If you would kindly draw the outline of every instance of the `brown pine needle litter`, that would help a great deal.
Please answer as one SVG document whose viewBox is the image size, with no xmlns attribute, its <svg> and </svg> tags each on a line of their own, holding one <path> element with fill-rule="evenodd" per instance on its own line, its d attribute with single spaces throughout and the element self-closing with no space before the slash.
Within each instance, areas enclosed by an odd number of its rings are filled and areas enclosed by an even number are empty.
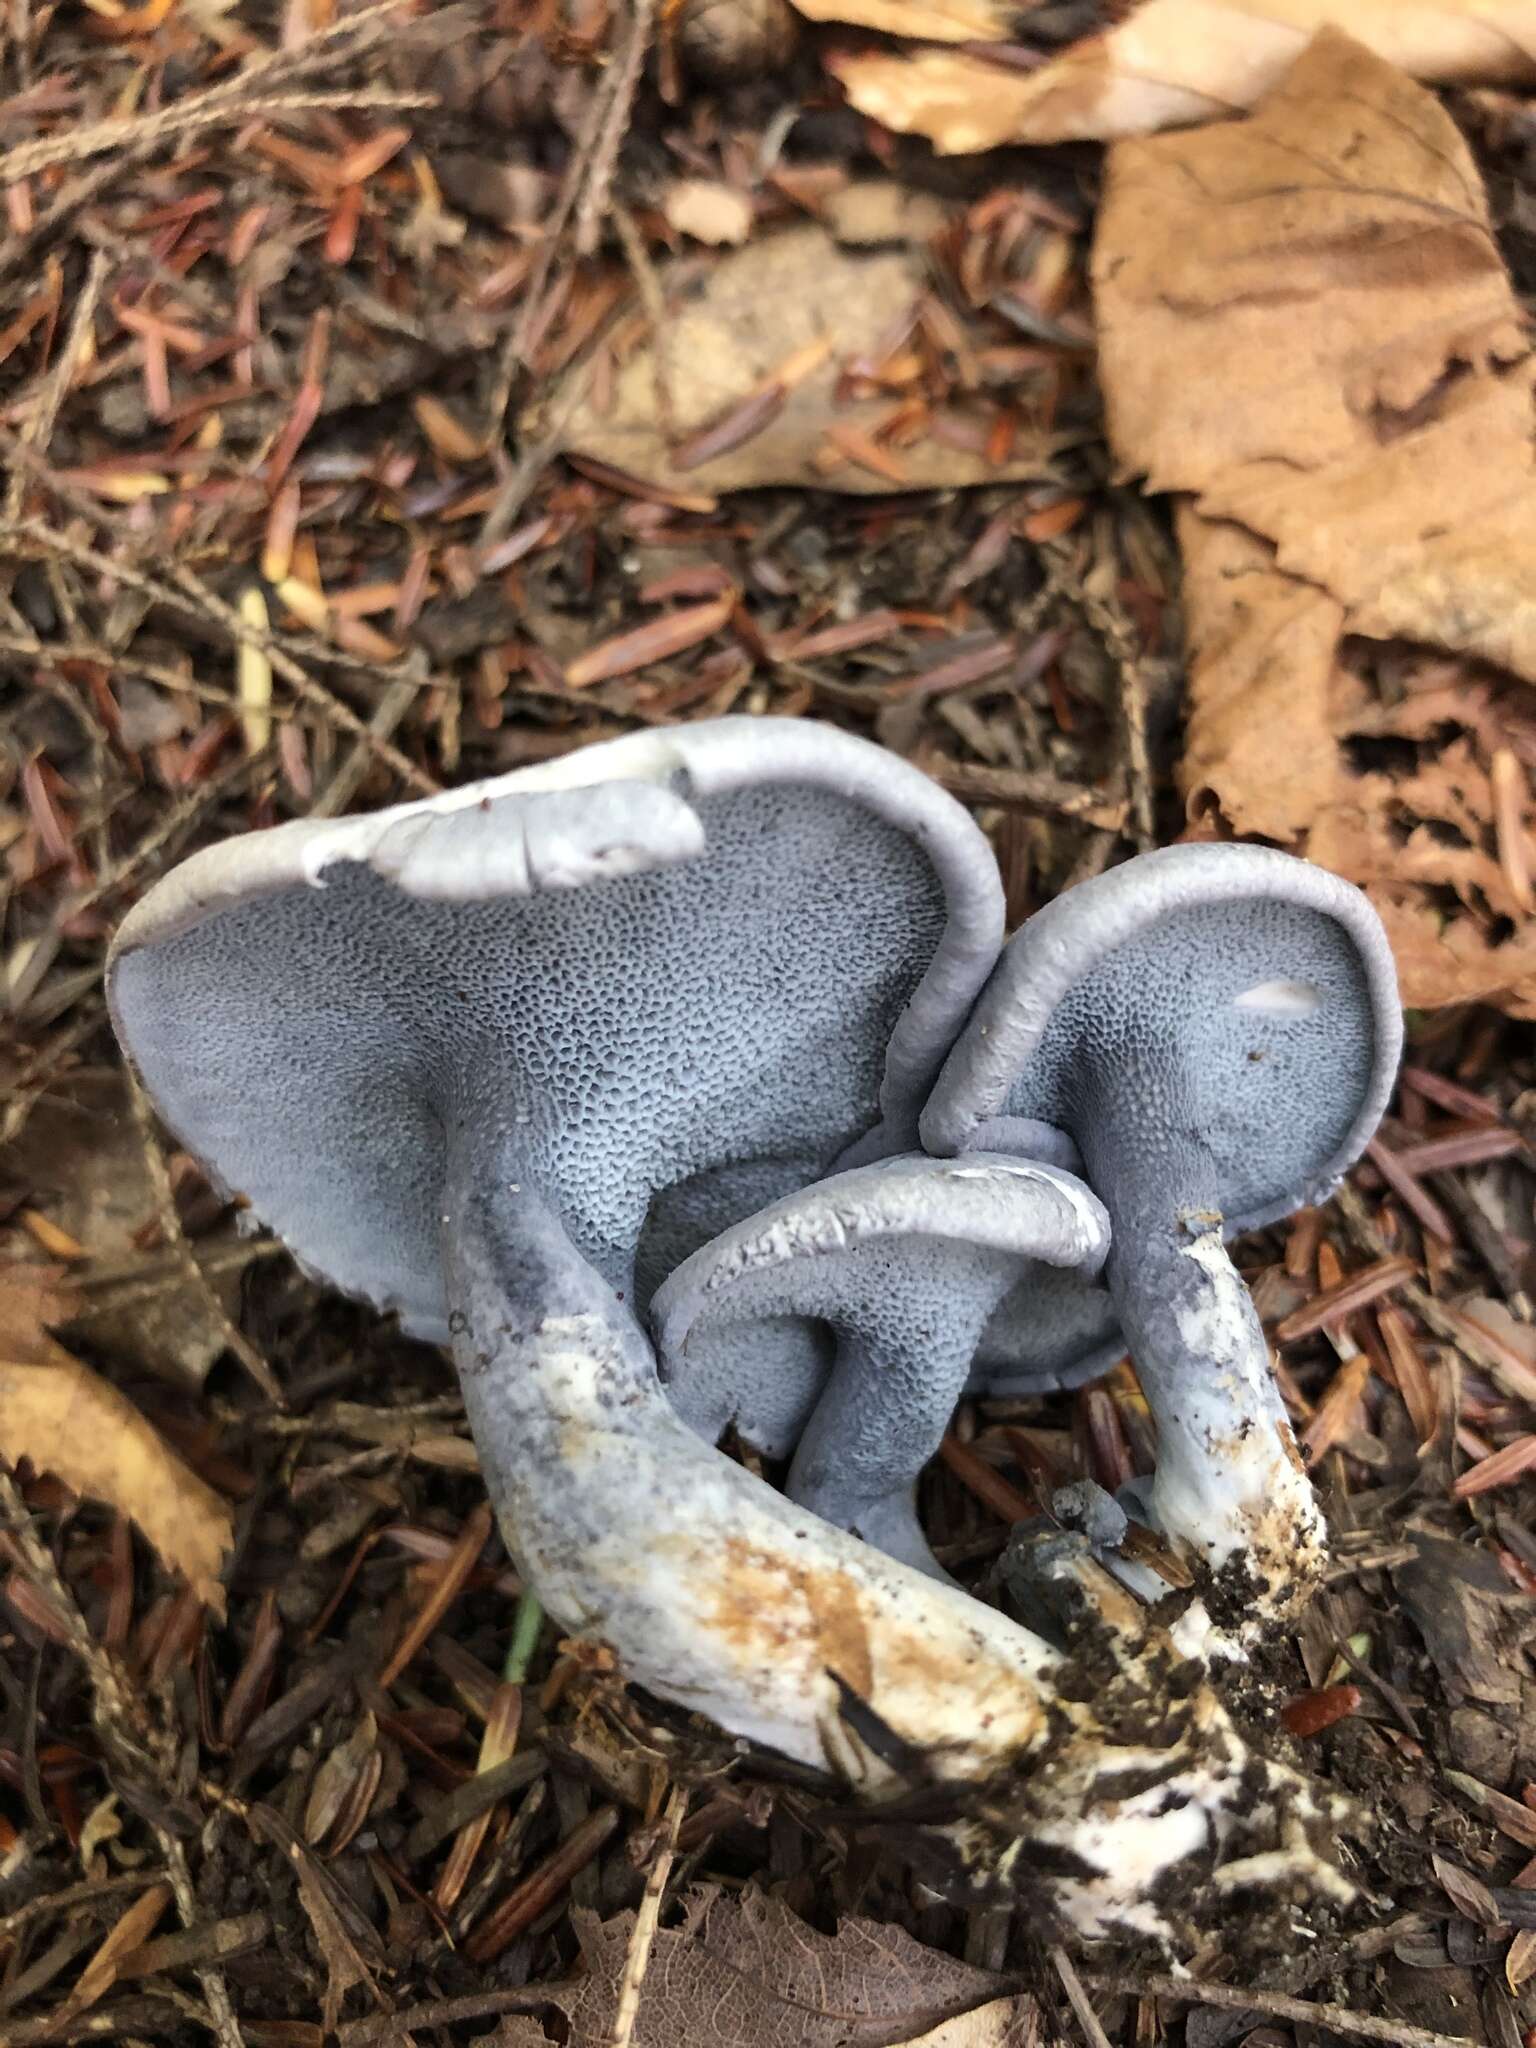
<svg viewBox="0 0 1536 2048">
<path fill-rule="evenodd" d="M 1033 13 L 950 0 L 709 0 L 604 8 L 93 1 L 12 8 L 0 47 L 0 1005 L 0 2040 L 215 2040 L 220 2048 L 386 2048 L 408 2036 L 622 2048 L 1163 2042 L 1536 2045 L 1536 727 L 1531 545 L 1531 35 L 1519 9 L 1444 3 L 1431 41 L 1401 7 L 1195 0 Z M 1145 844 L 1248 836 L 1301 851 L 1367 886 L 1390 929 L 1411 1005 L 1409 1055 L 1377 1142 L 1332 1200 L 1233 1246 L 1331 1533 L 1326 1589 L 1230 1686 L 1246 1722 L 1371 1820 L 1346 1829 L 1351 1907 L 1229 1900 L 1185 1975 L 1129 1942 L 1113 1959 L 1067 1945 L 1013 1900 L 954 1900 L 912 1864 L 902 1805 L 857 1826 L 839 1788 L 629 1689 L 606 1648 L 547 1622 L 493 1528 L 464 1414 L 434 1351 L 308 1280 L 151 1116 L 120 1069 L 101 999 L 105 946 L 141 892 L 194 847 L 554 761 L 590 742 L 740 712 L 829 720 L 903 755 L 971 808 L 997 849 L 1013 922 Z M 1143 1485 L 1158 1445 L 1130 1362 L 1085 1390 L 962 1404 L 918 1492 L 925 1535 L 967 1590 L 1007 1603 L 1009 1546 L 1058 1536 L 1061 1489 Z M 1133 1526 L 1125 1566 L 1149 1602 L 1182 1614 L 1200 1573 L 1163 1535 Z M 1073 149 L 966 154 L 1033 135 Z"/>
</svg>

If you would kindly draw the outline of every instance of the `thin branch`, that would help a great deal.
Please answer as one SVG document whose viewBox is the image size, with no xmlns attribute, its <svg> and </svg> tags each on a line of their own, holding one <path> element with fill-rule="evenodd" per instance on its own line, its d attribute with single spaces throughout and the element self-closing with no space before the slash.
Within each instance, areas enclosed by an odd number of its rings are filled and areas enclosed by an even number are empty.
<svg viewBox="0 0 1536 2048">
<path fill-rule="evenodd" d="M 1208 1983 L 1162 1975 L 1133 1978 L 1089 1973 L 1086 1981 L 1099 1990 L 1123 1996 L 1143 1996 L 1268 2015 L 1359 2039 L 1387 2044 L 1387 2048 L 1479 2048 L 1477 2041 L 1465 2036 L 1451 2036 L 1394 2019 L 1373 2018 L 1332 2003 L 1316 2003 L 1278 1992 Z"/>
<path fill-rule="evenodd" d="M 1082 2029 L 1090 2048 L 1112 2048 L 1075 1966 L 1063 1947 L 1056 1946 L 1049 1949 L 1049 1957 Z"/>
<path fill-rule="evenodd" d="M 663 1897 L 675 1858 L 679 1831 L 687 1804 L 687 1792 L 674 1783 L 663 1814 L 663 1836 L 647 1874 L 643 1895 L 628 1944 L 609 2048 L 629 2048 L 640 2009 L 641 1995 L 658 1927 Z"/>
<path fill-rule="evenodd" d="M 216 622 L 233 642 L 256 645 L 265 651 L 275 672 L 330 722 L 367 743 L 378 759 L 419 794 L 437 794 L 440 785 L 396 748 L 375 736 L 361 717 L 314 678 L 286 652 L 274 635 L 249 625 L 190 569 L 176 568 L 177 583 L 169 583 L 37 520 L 25 520 L 0 528 L 0 541 L 26 540 L 46 554 L 67 559 L 147 595 L 155 601 L 207 623 Z M 17 447 L 15 437 L 0 430 L 0 446 Z"/>
</svg>

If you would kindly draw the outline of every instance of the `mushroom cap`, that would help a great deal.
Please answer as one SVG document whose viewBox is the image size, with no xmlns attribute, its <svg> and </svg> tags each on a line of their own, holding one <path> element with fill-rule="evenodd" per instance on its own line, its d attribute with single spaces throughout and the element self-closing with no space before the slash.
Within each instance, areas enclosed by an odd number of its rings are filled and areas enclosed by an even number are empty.
<svg viewBox="0 0 1536 2048">
<path fill-rule="evenodd" d="M 1109 1223 L 1102 1204 L 1080 1180 L 1062 1169 L 1009 1156 L 975 1153 L 958 1160 L 907 1154 L 829 1176 L 732 1225 L 676 1268 L 656 1291 L 651 1316 L 665 1372 L 701 1351 L 719 1328 L 767 1317 L 811 1315 L 834 1323 L 889 1312 L 921 1336 L 920 1316 L 932 1328 L 942 1324 L 953 1303 L 951 1264 L 969 1262 L 1005 1277 L 1008 1288 L 1021 1279 L 1021 1262 L 1038 1263 L 1090 1278 L 1102 1267 L 1109 1248 Z M 848 1277 L 867 1270 L 888 1276 L 877 1299 Z"/>
<path fill-rule="evenodd" d="M 363 817 L 279 826 L 195 854 L 150 892 L 123 923 L 109 963 L 109 1000 L 118 1033 L 172 1130 L 321 1276 L 400 1315 L 417 1335 L 446 1334 L 440 1239 L 444 1126 L 463 1116 L 510 1117 L 525 1129 L 527 1169 L 560 1211 L 582 1255 L 626 1293 L 646 1229 L 683 1245 L 822 1170 L 879 1123 L 885 1150 L 910 1142 L 920 1104 L 1001 943 L 1001 890 L 989 847 L 965 811 L 918 771 L 876 746 L 808 721 L 735 718 L 625 737 L 541 766 Z"/>
<path fill-rule="evenodd" d="M 1071 1292 L 1089 1293 L 1110 1249 L 1109 1218 L 1087 1187 L 1067 1172 L 1018 1159 L 970 1154 L 957 1162 L 912 1155 L 836 1174 L 733 1226 L 687 1259 L 658 1289 L 651 1310 L 663 1380 L 681 1417 L 711 1439 L 730 1419 L 755 1442 L 767 1421 L 780 1447 L 799 1436 L 789 1495 L 910 1563 L 934 1569 L 912 1509 L 912 1490 L 921 1467 L 933 1456 L 965 1383 L 981 1330 L 1003 1297 L 1014 1291 L 1027 1318 L 1032 1282 L 1044 1278 L 1042 1316 L 1065 1315 L 1065 1335 L 1032 1325 L 1031 1337 L 1045 1357 L 1076 1348 L 1082 1319 Z"/>
<path fill-rule="evenodd" d="M 1364 893 L 1322 868 L 1272 849 L 1241 845 L 1174 846 L 1139 857 L 1066 893 L 1034 915 L 1009 943 L 941 1075 L 920 1122 L 924 1144 L 938 1155 L 1007 1144 L 1017 1118 L 1064 1126 L 1083 1147 L 1102 1108 L 1100 1077 L 1118 1074 L 1118 1114 L 1143 1120 L 1149 1173 L 1155 1171 L 1159 1132 L 1194 1140 L 1209 1157 L 1228 1233 L 1258 1227 L 1328 1195 L 1367 1142 L 1389 1099 L 1401 1050 L 1402 1016 L 1391 949 Z M 1138 1133 L 1118 1133 L 1121 1154 L 1135 1154 Z"/>
</svg>

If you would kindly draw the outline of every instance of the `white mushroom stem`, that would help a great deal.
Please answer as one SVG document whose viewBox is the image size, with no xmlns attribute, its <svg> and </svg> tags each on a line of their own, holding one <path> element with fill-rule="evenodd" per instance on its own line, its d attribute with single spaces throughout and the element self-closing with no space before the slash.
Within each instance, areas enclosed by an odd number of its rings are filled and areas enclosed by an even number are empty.
<svg viewBox="0 0 1536 2048">
<path fill-rule="evenodd" d="M 1325 1563 L 1324 1525 L 1272 1373 L 1268 1348 L 1253 1302 L 1222 1244 L 1218 1218 L 1197 1214 L 1171 1229 L 1118 1232 L 1108 1273 L 1122 1328 L 1159 1431 L 1156 1471 L 1149 1490 L 1152 1515 L 1162 1531 L 1184 1543 L 1217 1574 L 1228 1568 L 1240 1574 L 1230 1589 L 1258 1625 L 1295 1610 L 1311 1596 Z"/>
<path fill-rule="evenodd" d="M 512 1135 L 466 1126 L 450 1134 L 443 1242 L 454 1353 L 487 1484 L 511 1552 L 532 1588 L 563 1626 L 603 1639 L 617 1654 L 627 1677 L 741 1735 L 849 1779 L 867 1798 L 892 1774 L 841 1714 L 845 1686 L 937 1776 L 987 1789 L 990 1819 L 949 1831 L 962 1854 L 997 1869 L 1021 1858 L 1036 1892 L 1090 1935 L 1121 1927 L 1161 1936 L 1170 1930 L 1148 1893 L 1191 1859 L 1208 1868 L 1235 1827 L 1232 1847 L 1269 1848 L 1278 1810 L 1306 1800 L 1294 1779 L 1249 1755 L 1209 1689 L 1187 1665 L 1175 1686 L 1176 1653 L 1091 1563 L 1082 1567 L 1117 1676 L 1112 1684 L 1056 1686 L 1071 1660 L 998 1613 L 891 1560 L 796 1507 L 700 1441 L 670 1411 L 639 1325 L 571 1245 L 559 1221 L 519 1174 Z M 1010 1837 L 999 1845 L 994 1794 L 1004 1802 Z"/>
</svg>

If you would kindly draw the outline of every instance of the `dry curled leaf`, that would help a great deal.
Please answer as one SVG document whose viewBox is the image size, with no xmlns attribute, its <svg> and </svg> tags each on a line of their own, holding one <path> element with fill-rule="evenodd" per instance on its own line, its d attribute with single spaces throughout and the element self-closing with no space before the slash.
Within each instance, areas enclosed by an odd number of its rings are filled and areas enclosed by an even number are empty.
<svg viewBox="0 0 1536 2048">
<path fill-rule="evenodd" d="M 1520 761 L 1536 758 L 1536 702 L 1485 663 L 1536 682 L 1536 365 L 1468 150 L 1435 98 L 1358 44 L 1325 32 L 1248 120 L 1114 148 L 1093 261 L 1108 428 L 1119 459 L 1155 490 L 1178 492 L 1190 661 L 1190 715 L 1182 782 L 1193 807 L 1218 810 L 1232 830 L 1284 842 L 1367 887 L 1387 925 L 1410 1006 L 1490 999 L 1520 1013 L 1536 1008 L 1536 921 L 1530 916 L 1531 812 L 1521 804 Z"/>
<path fill-rule="evenodd" d="M 1000 1979 L 921 1945 L 899 1928 L 856 1919 L 844 1921 L 834 1937 L 817 1933 L 772 1897 L 749 1891 L 736 1898 L 698 1891 L 689 1896 L 684 1925 L 656 1934 L 631 2048 L 819 2048 L 892 2048 L 920 2041 L 928 2048 L 1011 2048 L 1023 2035 L 998 2030 L 996 2006 L 1020 2003 L 996 1998 Z M 570 2021 L 572 2048 L 606 2048 L 634 1917 L 631 1912 L 603 1922 L 579 1913 L 576 1924 L 588 1970 L 575 1987 L 557 1996 Z M 946 2023 L 990 2013 L 986 2029 L 949 2033 Z"/>
<path fill-rule="evenodd" d="M 905 437 L 889 464 L 902 480 L 848 457 L 842 443 L 851 435 L 882 450 L 881 431 L 903 402 L 900 394 L 850 395 L 839 389 L 846 367 L 883 356 L 927 287 L 923 252 L 909 245 L 856 252 L 843 247 L 818 223 L 763 236 L 718 258 L 689 296 L 669 306 L 663 354 L 669 373 L 676 440 L 670 448 L 657 412 L 655 347 L 647 340 L 618 365 L 603 406 L 584 393 L 561 430 L 563 447 L 653 484 L 717 492 L 784 484 L 862 493 L 968 485 L 1038 475 L 1050 437 L 1021 429 L 1003 459 L 991 463 L 985 447 L 957 446 L 960 435 Z M 571 400 L 564 384 L 547 399 L 547 417 L 559 422 Z M 716 451 L 698 460 L 692 450 L 707 443 Z M 585 364 L 570 373 L 587 381 Z"/>
<path fill-rule="evenodd" d="M 224 1611 L 224 1593 L 218 1577 L 233 1539 L 229 1505 L 197 1476 L 117 1390 L 50 1340 L 29 1344 L 30 1362 L 0 1361 L 0 1459 L 13 1466 L 26 1458 L 38 1471 L 52 1473 L 74 1492 L 111 1504 L 135 1522 L 166 1563 L 182 1573 L 199 1597 L 221 1617 Z"/>
<path fill-rule="evenodd" d="M 1412 76 L 1436 83 L 1517 84 L 1536 78 L 1536 17 L 1529 0 L 1439 0 L 1439 4 L 1407 4 L 1407 0 L 1149 0 L 1112 29 L 1074 44 L 1033 73 L 1012 72 L 969 53 L 928 50 L 909 57 L 880 50 L 841 54 L 832 63 L 854 107 L 894 129 L 925 135 L 942 154 L 968 153 L 1009 144 L 1121 138 L 1223 118 L 1252 105 L 1285 74 L 1317 30 L 1338 25 L 1369 50 Z M 936 41 L 964 41 L 968 36 L 933 23 L 961 17 L 945 5 L 907 8 L 900 0 L 822 0 L 826 14 L 799 1 L 805 11 Z M 896 17 L 909 13 L 929 26 L 905 26 Z"/>
</svg>

